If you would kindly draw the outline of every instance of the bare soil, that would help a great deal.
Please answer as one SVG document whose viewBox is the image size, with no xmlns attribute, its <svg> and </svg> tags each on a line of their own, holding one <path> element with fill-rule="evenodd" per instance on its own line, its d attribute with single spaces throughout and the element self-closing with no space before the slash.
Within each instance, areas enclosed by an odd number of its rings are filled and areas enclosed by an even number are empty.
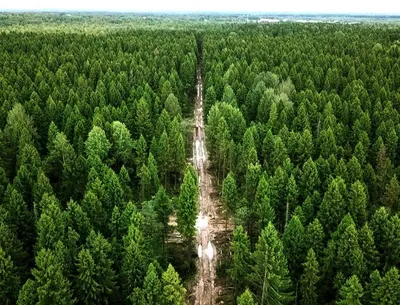
<svg viewBox="0 0 400 305">
<path fill-rule="evenodd" d="M 222 292 L 222 288 L 217 281 L 217 266 L 221 255 L 222 248 L 221 241 L 229 242 L 228 234 L 230 236 L 233 229 L 233 223 L 230 219 L 226 219 L 224 214 L 223 208 L 219 200 L 219 195 L 213 187 L 213 179 L 209 168 L 208 155 L 206 149 L 203 116 L 203 83 L 200 69 L 197 70 L 197 94 L 195 102 L 194 119 L 195 117 L 195 127 L 193 139 L 193 163 L 199 175 L 199 214 L 197 222 L 197 251 L 198 255 L 197 268 L 197 273 L 192 298 L 195 305 L 207 305 L 222 304 L 222 301 L 218 301 Z"/>
</svg>

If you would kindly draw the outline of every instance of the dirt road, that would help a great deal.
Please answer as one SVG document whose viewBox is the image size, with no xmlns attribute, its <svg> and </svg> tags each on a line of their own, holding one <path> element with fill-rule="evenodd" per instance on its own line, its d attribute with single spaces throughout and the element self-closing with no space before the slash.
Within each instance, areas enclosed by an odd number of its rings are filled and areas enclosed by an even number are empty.
<svg viewBox="0 0 400 305">
<path fill-rule="evenodd" d="M 208 155 L 206 150 L 203 117 L 203 84 L 201 70 L 197 70 L 197 94 L 194 114 L 195 118 L 195 127 L 193 143 L 193 163 L 199 175 L 199 214 L 196 225 L 197 229 L 198 260 L 197 265 L 198 268 L 196 286 L 194 290 L 195 298 L 194 305 L 211 305 L 218 304 L 217 299 L 221 292 L 221 287 L 216 287 L 216 269 L 219 256 L 219 249 L 216 240 L 220 234 L 230 234 L 226 231 L 231 231 L 231 223 L 227 226 L 218 200 L 218 196 L 212 184 L 212 177 L 209 171 Z"/>
</svg>

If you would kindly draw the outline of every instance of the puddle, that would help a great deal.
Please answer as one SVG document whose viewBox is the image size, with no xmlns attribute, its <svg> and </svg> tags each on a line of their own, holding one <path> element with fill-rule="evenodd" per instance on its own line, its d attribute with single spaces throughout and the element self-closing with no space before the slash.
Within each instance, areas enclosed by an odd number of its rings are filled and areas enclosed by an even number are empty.
<svg viewBox="0 0 400 305">
<path fill-rule="evenodd" d="M 212 241 L 208 241 L 206 252 L 206 254 L 209 260 L 211 261 L 213 259 L 214 255 L 214 248 L 211 242 Z"/>
</svg>

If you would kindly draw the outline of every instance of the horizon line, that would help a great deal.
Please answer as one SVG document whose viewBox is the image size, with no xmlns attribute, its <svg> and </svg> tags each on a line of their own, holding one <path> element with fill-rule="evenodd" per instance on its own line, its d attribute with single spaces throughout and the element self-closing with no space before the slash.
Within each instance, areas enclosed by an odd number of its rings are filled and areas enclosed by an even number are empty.
<svg viewBox="0 0 400 305">
<path fill-rule="evenodd" d="M 92 9 L 94 10 L 84 9 L 6 9 L 4 10 L 0 8 L 0 13 L 112 13 L 117 14 L 121 13 L 136 14 L 188 14 L 196 15 L 207 14 L 218 14 L 222 15 L 226 14 L 247 15 L 261 14 L 280 15 L 305 15 L 348 16 L 400 16 L 400 12 L 396 13 L 387 13 L 379 12 L 381 13 L 367 12 L 294 12 L 288 12 L 282 11 L 278 12 L 266 11 L 221 11 L 203 10 L 205 11 L 197 10 L 159 10 L 161 11 L 153 10 L 137 10 L 139 11 L 131 10 L 100 10 Z"/>
</svg>

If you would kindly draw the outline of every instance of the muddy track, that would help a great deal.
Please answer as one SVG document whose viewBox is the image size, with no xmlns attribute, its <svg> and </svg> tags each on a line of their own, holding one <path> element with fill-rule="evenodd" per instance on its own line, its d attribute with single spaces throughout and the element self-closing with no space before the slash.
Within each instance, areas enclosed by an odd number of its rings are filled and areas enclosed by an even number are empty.
<svg viewBox="0 0 400 305">
<path fill-rule="evenodd" d="M 208 155 L 206 149 L 203 116 L 203 81 L 200 67 L 198 67 L 197 74 L 197 91 L 194 114 L 195 122 L 195 127 L 193 139 L 193 164 L 198 172 L 199 190 L 199 213 L 196 225 L 197 229 L 197 250 L 198 254 L 196 284 L 193 289 L 195 305 L 211 305 L 218 304 L 217 300 L 223 288 L 216 285 L 216 271 L 221 249 L 219 249 L 218 240 L 219 240 L 232 232 L 232 221 L 226 222 L 222 211 L 222 207 L 219 202 L 218 194 L 213 187 L 213 178 L 209 169 Z"/>
</svg>

